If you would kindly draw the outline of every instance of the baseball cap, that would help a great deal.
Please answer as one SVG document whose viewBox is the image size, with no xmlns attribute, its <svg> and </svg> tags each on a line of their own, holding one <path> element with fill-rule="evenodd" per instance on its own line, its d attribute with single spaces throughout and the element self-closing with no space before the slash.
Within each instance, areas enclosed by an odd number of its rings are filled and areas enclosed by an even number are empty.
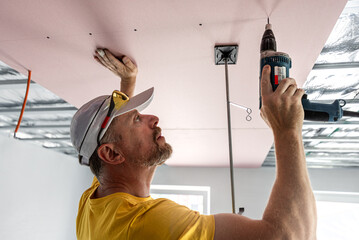
<svg viewBox="0 0 359 240">
<path fill-rule="evenodd" d="M 98 136 L 101 140 L 114 118 L 133 110 L 142 111 L 149 105 L 153 98 L 154 89 L 153 87 L 129 99 L 123 100 L 121 106 L 114 108 L 109 116 L 108 116 L 111 99 L 111 95 L 106 95 L 100 96 L 84 104 L 75 114 L 72 119 L 71 124 L 70 132 L 72 144 L 77 149 L 79 156 L 80 164 L 89 166 L 89 159 L 96 149 L 98 145 Z M 107 121 L 104 120 L 108 117 Z M 103 124 L 107 124 L 104 127 Z M 99 137 L 100 130 L 101 132 Z"/>
</svg>

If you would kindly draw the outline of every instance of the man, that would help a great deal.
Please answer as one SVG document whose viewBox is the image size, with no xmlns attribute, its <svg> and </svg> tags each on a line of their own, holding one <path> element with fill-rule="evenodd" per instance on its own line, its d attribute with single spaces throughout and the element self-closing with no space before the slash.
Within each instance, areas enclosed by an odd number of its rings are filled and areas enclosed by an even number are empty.
<svg viewBox="0 0 359 240">
<path fill-rule="evenodd" d="M 112 96 L 101 96 L 85 104 L 74 116 L 71 127 L 71 136 L 73 144 L 78 150 L 81 164 L 89 165 L 95 176 L 92 186 L 84 193 L 80 201 L 77 219 L 77 239 L 245 239 L 316 239 L 316 207 L 307 171 L 301 133 L 304 115 L 301 101 L 304 91 L 297 87 L 294 79 L 284 79 L 274 93 L 270 84 L 270 67 L 266 66 L 263 70 L 261 82 L 262 105 L 261 116 L 273 131 L 275 146 L 282 146 L 276 150 L 277 164 L 277 175 L 269 201 L 261 220 L 252 220 L 243 216 L 232 214 L 201 215 L 166 199 L 153 199 L 149 196 L 150 184 L 157 166 L 162 164 L 170 157 L 172 150 L 164 138 L 158 125 L 159 119 L 151 115 L 143 115 L 139 113 L 152 99 L 153 89 L 148 90 L 132 98 L 137 72 L 137 68 L 127 56 L 120 62 L 108 50 L 98 49 L 95 57 L 99 62 L 116 74 L 121 77 L 121 91 L 130 97 L 115 91 Z"/>
</svg>

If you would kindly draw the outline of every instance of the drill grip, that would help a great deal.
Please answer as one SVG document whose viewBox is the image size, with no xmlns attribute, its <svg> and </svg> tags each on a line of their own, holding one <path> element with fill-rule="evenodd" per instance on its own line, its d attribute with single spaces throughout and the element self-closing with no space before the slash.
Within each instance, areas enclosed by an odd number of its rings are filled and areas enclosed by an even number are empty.
<svg viewBox="0 0 359 240">
<path fill-rule="evenodd" d="M 339 100 L 335 100 L 334 102 L 330 104 L 316 103 L 312 102 L 307 99 L 305 94 L 302 99 L 302 103 L 305 114 L 304 120 L 317 121 L 330 122 L 334 122 L 342 118 L 343 114 L 343 111 L 340 105 L 340 104 Z"/>
</svg>

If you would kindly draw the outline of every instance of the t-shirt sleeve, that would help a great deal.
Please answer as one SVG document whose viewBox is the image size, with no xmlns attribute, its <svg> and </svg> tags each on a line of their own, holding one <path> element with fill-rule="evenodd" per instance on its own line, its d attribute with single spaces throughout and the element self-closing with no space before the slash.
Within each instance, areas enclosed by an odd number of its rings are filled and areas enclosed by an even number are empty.
<svg viewBox="0 0 359 240">
<path fill-rule="evenodd" d="M 156 199 L 144 209 L 143 213 L 139 216 L 136 222 L 133 226 L 136 226 L 133 233 L 138 239 L 142 239 L 141 237 L 145 237 L 144 239 L 181 239 L 185 240 L 194 239 L 208 239 L 212 240 L 214 237 L 214 215 L 202 215 L 195 211 L 191 210 L 168 199 Z"/>
</svg>

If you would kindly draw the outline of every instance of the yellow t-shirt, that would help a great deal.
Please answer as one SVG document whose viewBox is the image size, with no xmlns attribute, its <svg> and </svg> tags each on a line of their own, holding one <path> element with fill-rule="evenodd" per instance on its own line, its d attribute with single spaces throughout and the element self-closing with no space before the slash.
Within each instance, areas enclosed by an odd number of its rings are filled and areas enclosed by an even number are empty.
<svg viewBox="0 0 359 240">
<path fill-rule="evenodd" d="M 80 201 L 76 225 L 77 238 L 89 240 L 94 239 L 104 239 L 108 240 L 117 239 L 142 240 L 159 239 L 181 239 L 185 240 L 190 239 L 213 239 L 215 227 L 213 215 L 202 215 L 170 200 L 162 198 L 158 199 L 152 199 L 151 197 L 141 198 L 125 193 L 115 193 L 102 198 L 94 199 L 89 198 L 100 184 L 95 177 L 91 187 L 83 193 Z"/>
</svg>

